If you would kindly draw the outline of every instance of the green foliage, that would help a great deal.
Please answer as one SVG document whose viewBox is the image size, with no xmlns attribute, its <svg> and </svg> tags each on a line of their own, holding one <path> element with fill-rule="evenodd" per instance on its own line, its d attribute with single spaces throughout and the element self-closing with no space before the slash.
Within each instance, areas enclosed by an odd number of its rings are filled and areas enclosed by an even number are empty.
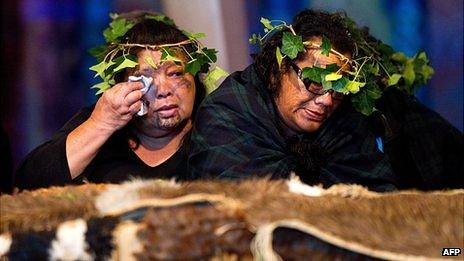
<svg viewBox="0 0 464 261">
<path fill-rule="evenodd" d="M 262 38 L 260 34 L 253 33 L 249 39 L 249 43 L 252 44 L 257 44 L 261 42 L 261 38 Z"/>
<path fill-rule="evenodd" d="M 162 22 L 167 25 L 171 25 L 171 26 L 175 25 L 173 20 L 163 15 L 146 15 L 145 18 L 148 19 L 152 19 L 157 21 Z"/>
<path fill-rule="evenodd" d="M 306 67 L 302 69 L 302 78 L 305 79 L 307 78 L 312 81 L 319 83 L 321 83 L 324 76 L 331 73 L 329 71 L 323 68 L 318 67 L 314 66 L 315 67 Z"/>
<path fill-rule="evenodd" d="M 134 25 L 135 24 L 128 22 L 126 19 L 122 18 L 121 19 L 117 19 L 113 20 L 110 24 L 110 27 L 104 30 L 103 34 L 107 43 L 119 42 L 120 38 L 126 34 L 128 30 L 130 30 Z"/>
<path fill-rule="evenodd" d="M 193 75 L 194 75 L 203 69 L 208 70 L 209 63 L 213 63 L 217 61 L 217 57 L 216 55 L 217 51 L 213 49 L 204 48 L 194 53 L 189 54 L 192 58 L 186 65 L 185 70 Z"/>
<path fill-rule="evenodd" d="M 378 86 L 374 83 L 370 84 L 367 84 L 365 88 L 363 88 L 357 93 L 351 97 L 351 99 L 352 103 L 356 110 L 360 112 L 365 115 L 369 115 L 376 110 L 375 107 L 375 100 L 381 97 L 382 93 L 382 92 Z"/>
<path fill-rule="evenodd" d="M 284 32 L 283 34 L 282 41 L 282 48 L 281 50 L 283 54 L 287 55 L 290 59 L 294 59 L 297 57 L 298 53 L 304 51 L 305 49 L 302 41 L 302 37 L 288 32 Z"/>
<path fill-rule="evenodd" d="M 193 33 L 186 31 L 183 30 L 182 33 L 185 35 L 190 39 L 198 39 L 206 37 L 206 34 L 201 32 L 197 33 Z"/>
<path fill-rule="evenodd" d="M 325 70 L 329 72 L 338 72 L 340 68 L 337 64 L 328 64 L 327 66 L 326 64 Z"/>
<path fill-rule="evenodd" d="M 185 65 L 185 71 L 190 73 L 195 76 L 198 72 L 208 72 L 211 63 L 215 63 L 217 59 L 216 50 L 207 48 L 202 46 L 198 39 L 207 36 L 203 33 L 194 33 L 182 31 L 189 39 L 179 43 L 159 45 L 150 45 L 134 43 L 124 43 L 122 40 L 126 34 L 135 24 L 120 17 L 116 14 L 110 14 L 112 21 L 109 26 L 103 33 L 106 41 L 106 45 L 96 47 L 88 51 L 97 58 L 98 63 L 88 69 L 96 72 L 95 77 L 99 77 L 104 81 L 91 87 L 98 90 L 96 94 L 100 94 L 112 87 L 115 83 L 114 76 L 119 72 L 128 68 L 133 68 L 138 65 L 137 58 L 129 53 L 132 48 L 143 48 L 161 51 L 160 63 L 168 61 L 172 61 L 178 64 L 184 63 L 179 57 L 181 51 L 187 58 L 187 62 Z M 152 19 L 174 27 L 174 21 L 163 15 L 146 15 L 144 19 Z M 226 72 L 217 66 L 212 74 L 206 77 L 209 85 L 213 85 L 216 80 Z M 145 62 L 154 68 L 158 67 L 152 57 L 146 57 Z M 196 49 L 192 51 L 188 51 L 183 45 L 192 44 Z"/>
<path fill-rule="evenodd" d="M 403 74 L 402 75 L 405 81 L 405 83 L 407 86 L 411 86 L 414 82 L 415 78 L 414 66 L 411 60 L 407 60 L 404 66 Z"/>
<path fill-rule="evenodd" d="M 271 21 L 267 19 L 262 17 L 260 20 L 260 22 L 264 25 L 265 29 L 265 33 L 266 32 L 273 29 L 275 27 L 271 25 Z"/>
<path fill-rule="evenodd" d="M 103 78 L 105 77 L 105 70 L 106 70 L 115 63 L 112 61 L 107 62 L 103 61 L 98 64 L 91 67 L 89 69 L 96 72 L 95 77 L 99 76 Z"/>
<path fill-rule="evenodd" d="M 206 58 L 208 58 L 209 61 L 213 63 L 217 61 L 217 51 L 215 49 L 203 48 L 202 51 Z"/>
<path fill-rule="evenodd" d="M 208 94 L 215 90 L 217 88 L 217 84 L 218 80 L 229 75 L 228 74 L 226 71 L 219 67 L 215 67 L 215 68 L 209 71 L 206 75 L 203 81 L 206 88 L 206 93 Z"/>
<path fill-rule="evenodd" d="M 329 56 L 331 48 L 331 45 L 329 40 L 324 34 L 322 37 L 321 51 L 323 55 Z"/>
<path fill-rule="evenodd" d="M 346 88 L 347 85 L 349 81 L 346 77 L 343 77 L 337 80 L 332 82 L 331 87 L 334 91 L 346 94 L 349 92 Z"/>
<path fill-rule="evenodd" d="M 198 59 L 191 59 L 185 66 L 185 71 L 191 73 L 192 75 L 196 75 L 196 73 L 200 71 L 201 67 L 200 62 L 199 63 Z"/>
<path fill-rule="evenodd" d="M 384 88 L 393 87 L 401 89 L 412 94 L 422 85 L 426 84 L 434 72 L 425 53 L 419 52 L 411 58 L 400 52 L 396 52 L 388 45 L 367 37 L 363 31 L 359 29 L 354 21 L 348 17 L 345 17 L 345 25 L 354 41 L 356 46 L 356 51 L 349 60 L 332 48 L 329 39 L 323 34 L 321 46 L 308 41 L 304 42 L 300 36 L 296 34 L 291 25 L 288 25 L 283 21 L 260 18 L 264 28 L 264 36 L 254 33 L 248 41 L 252 44 L 259 43 L 262 47 L 264 39 L 273 32 L 280 30 L 285 30 L 282 35 L 282 47 L 276 47 L 276 57 L 279 67 L 285 58 L 294 59 L 298 56 L 298 53 L 307 51 L 304 46 L 319 47 L 322 54 L 328 56 L 331 52 L 339 56 L 342 62 L 348 61 L 349 71 L 343 71 L 335 64 L 328 65 L 324 68 L 314 67 L 302 68 L 302 79 L 307 78 L 322 85 L 324 90 L 332 90 L 352 96 L 353 105 L 361 113 L 368 115 L 375 111 L 375 101 L 381 97 Z"/>
<path fill-rule="evenodd" d="M 375 111 L 375 101 L 380 98 L 384 89 L 394 87 L 412 94 L 422 85 L 426 84 L 434 72 L 425 53 L 421 51 L 412 57 L 407 57 L 404 53 L 394 51 L 390 46 L 366 36 L 364 32 L 360 30 L 352 19 L 345 17 L 345 25 L 354 41 L 356 46 L 356 51 L 349 60 L 332 48 L 329 39 L 323 34 L 321 46 L 304 40 L 294 32 L 292 25 L 288 25 L 282 21 L 261 18 L 261 22 L 264 26 L 265 35 L 253 34 L 248 41 L 253 44 L 258 43 L 262 46 L 265 38 L 273 32 L 280 30 L 284 30 L 282 37 L 282 46 L 276 48 L 276 57 L 279 67 L 284 58 L 295 59 L 299 53 L 305 51 L 305 46 L 319 47 L 323 56 L 332 53 L 340 57 L 341 62 L 348 62 L 349 71 L 344 70 L 342 75 L 341 69 L 335 64 L 328 65 L 324 68 L 315 67 L 307 68 L 302 68 L 302 79 L 307 78 L 323 85 L 324 90 L 332 90 L 352 96 L 351 100 L 357 110 L 366 115 Z"/>
<path fill-rule="evenodd" d="M 403 76 L 400 74 L 394 73 L 396 74 L 394 74 L 389 77 L 387 85 L 389 86 L 396 85 L 401 78 Z"/>
<path fill-rule="evenodd" d="M 161 61 L 172 61 L 177 64 L 179 64 L 182 62 L 176 55 L 173 49 L 172 49 L 168 47 L 165 47 L 160 49 L 161 51 Z"/>
<path fill-rule="evenodd" d="M 130 59 L 126 57 L 125 56 L 123 60 L 114 70 L 113 68 L 113 73 L 119 72 L 121 70 L 127 68 L 132 68 L 138 65 L 138 63 L 137 62 Z"/>
<path fill-rule="evenodd" d="M 399 62 L 404 63 L 407 61 L 407 57 L 403 54 L 405 53 L 397 52 L 393 54 L 392 53 L 391 58 L 394 62 L 395 61 Z"/>
<path fill-rule="evenodd" d="M 92 48 L 88 50 L 89 54 L 97 58 L 97 61 L 102 61 L 104 58 L 107 50 L 107 46 L 105 45 L 101 45 Z"/>
<path fill-rule="evenodd" d="M 354 94 L 360 91 L 360 88 L 364 86 L 365 84 L 365 82 L 352 81 L 348 81 L 348 82 L 345 87 L 346 90 L 350 93 Z"/>
<path fill-rule="evenodd" d="M 99 76 L 102 80 L 104 81 L 91 87 L 98 89 L 97 95 L 105 91 L 115 84 L 114 75 L 119 71 L 126 68 L 131 68 L 135 67 L 138 63 L 134 61 L 135 57 L 131 55 L 127 55 L 125 56 L 120 56 L 114 59 L 107 62 L 103 61 L 98 64 L 91 67 L 89 69 L 96 72 L 95 77 Z"/>
<path fill-rule="evenodd" d="M 325 81 L 335 81 L 343 77 L 342 76 L 341 74 L 334 73 L 330 73 L 331 74 L 327 74 L 325 77 Z"/>
<path fill-rule="evenodd" d="M 282 53 L 279 47 L 277 47 L 276 50 L 276 57 L 279 68 L 281 67 L 282 61 L 284 57 L 282 54 Z"/>
</svg>

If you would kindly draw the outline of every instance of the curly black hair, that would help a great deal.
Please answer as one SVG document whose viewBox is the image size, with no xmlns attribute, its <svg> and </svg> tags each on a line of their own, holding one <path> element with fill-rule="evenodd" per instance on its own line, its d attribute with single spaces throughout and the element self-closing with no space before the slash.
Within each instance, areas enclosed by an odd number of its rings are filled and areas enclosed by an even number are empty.
<svg viewBox="0 0 464 261">
<path fill-rule="evenodd" d="M 302 36 L 303 42 L 313 37 L 320 37 L 324 35 L 328 38 L 333 48 L 342 53 L 354 53 L 355 49 L 355 43 L 346 25 L 346 14 L 341 12 L 331 13 L 307 9 L 296 15 L 293 20 L 292 26 L 296 34 Z M 260 52 L 254 56 L 254 66 L 260 78 L 265 84 L 273 97 L 277 97 L 280 90 L 281 75 L 289 70 L 290 59 L 283 59 L 281 68 L 280 69 L 275 56 L 277 46 L 281 48 L 282 37 L 284 32 L 290 32 L 287 28 L 279 31 L 272 35 L 264 44 Z M 300 53 L 295 60 L 300 60 L 304 54 Z"/>
</svg>

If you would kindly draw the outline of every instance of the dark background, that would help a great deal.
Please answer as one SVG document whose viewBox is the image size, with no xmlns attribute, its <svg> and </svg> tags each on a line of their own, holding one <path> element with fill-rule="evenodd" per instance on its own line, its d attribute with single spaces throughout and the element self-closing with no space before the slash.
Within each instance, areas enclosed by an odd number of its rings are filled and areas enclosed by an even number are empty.
<svg viewBox="0 0 464 261">
<path fill-rule="evenodd" d="M 1 57 L 2 63 L 1 78 L 2 82 L 0 99 L 1 125 L 9 141 L 10 154 L 7 149 L 8 144 L 1 140 L 2 164 L 0 172 L 0 184 L 8 183 L 8 172 L 19 164 L 27 153 L 46 140 L 70 118 L 81 107 L 95 102 L 94 91 L 88 88 L 96 82 L 88 68 L 96 61 L 87 53 L 87 49 L 103 42 L 102 31 L 107 25 L 109 20 L 108 13 L 144 9 L 163 12 L 164 1 L 135 0 L 131 1 L 89 0 L 1 0 Z M 242 0 L 247 21 L 246 35 L 235 41 L 245 41 L 251 33 L 261 31 L 260 16 L 276 19 L 280 18 L 290 22 L 292 16 L 303 8 L 310 7 L 331 11 L 343 9 L 359 23 L 370 27 L 373 34 L 398 50 L 410 55 L 423 48 L 429 55 L 435 74 L 430 84 L 421 90 L 417 95 L 427 106 L 437 111 L 458 129 L 463 130 L 463 0 L 376 0 L 341 0 L 337 1 L 315 0 L 310 1 Z M 202 0 L 202 4 L 220 4 L 222 0 Z M 192 22 L 208 15 L 191 13 Z M 8 165 L 8 156 L 12 155 L 12 167 Z M 231 71 L 242 69 L 229 67 Z"/>
</svg>

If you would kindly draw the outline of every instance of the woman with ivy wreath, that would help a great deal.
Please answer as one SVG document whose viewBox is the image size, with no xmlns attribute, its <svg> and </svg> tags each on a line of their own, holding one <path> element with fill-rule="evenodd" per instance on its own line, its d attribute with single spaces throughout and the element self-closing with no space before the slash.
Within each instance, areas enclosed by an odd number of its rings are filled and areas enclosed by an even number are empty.
<svg viewBox="0 0 464 261">
<path fill-rule="evenodd" d="M 189 158 L 189 166 L 193 177 L 234 179 L 261 176 L 269 176 L 273 178 L 287 178 L 293 171 L 305 182 L 311 184 L 322 184 L 326 187 L 338 183 L 356 183 L 377 191 L 386 191 L 405 188 L 435 189 L 449 187 L 462 187 L 463 164 L 460 159 L 463 155 L 463 135 L 437 114 L 424 107 L 409 94 L 429 79 L 433 72 L 423 51 L 410 59 L 368 35 L 367 29 L 358 29 L 354 22 L 343 14 L 306 10 L 299 13 L 291 24 L 276 20 L 261 19 L 264 28 L 264 36 L 253 34 L 249 42 L 259 42 L 261 50 L 255 57 L 254 63 L 244 70 L 231 74 L 220 87 L 205 99 L 198 111 L 203 116 L 195 122 Z"/>
<path fill-rule="evenodd" d="M 107 44 L 92 51 L 100 62 L 96 65 L 91 67 L 104 81 L 94 86 L 101 95 L 94 106 L 82 110 L 68 122 L 48 141 L 29 154 L 18 170 L 15 181 L 17 187 L 26 189 L 86 181 L 95 182 L 118 182 L 126 180 L 130 177 L 155 178 L 184 178 L 186 173 L 186 149 L 196 108 L 205 95 L 205 86 L 200 82 L 198 72 L 208 72 L 210 63 L 216 62 L 215 50 L 202 47 L 197 38 L 203 34 L 193 34 L 179 30 L 173 22 L 165 16 L 147 12 L 138 11 L 119 15 L 112 15 L 112 21 L 109 28 L 103 31 Z"/>
</svg>

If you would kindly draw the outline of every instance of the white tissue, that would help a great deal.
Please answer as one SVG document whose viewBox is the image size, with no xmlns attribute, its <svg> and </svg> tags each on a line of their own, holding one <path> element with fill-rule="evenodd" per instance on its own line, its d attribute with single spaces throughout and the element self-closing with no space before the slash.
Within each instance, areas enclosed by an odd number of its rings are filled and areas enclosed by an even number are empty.
<svg viewBox="0 0 464 261">
<path fill-rule="evenodd" d="M 153 79 L 152 77 L 147 77 L 142 75 L 142 76 L 137 77 L 135 76 L 129 76 L 128 79 L 129 82 L 138 82 L 136 81 L 142 82 L 144 86 L 141 90 L 144 96 L 146 94 L 152 85 Z M 141 108 L 140 109 L 137 113 L 138 116 L 142 116 L 146 114 L 148 110 L 147 107 L 146 103 L 142 100 Z"/>
</svg>

